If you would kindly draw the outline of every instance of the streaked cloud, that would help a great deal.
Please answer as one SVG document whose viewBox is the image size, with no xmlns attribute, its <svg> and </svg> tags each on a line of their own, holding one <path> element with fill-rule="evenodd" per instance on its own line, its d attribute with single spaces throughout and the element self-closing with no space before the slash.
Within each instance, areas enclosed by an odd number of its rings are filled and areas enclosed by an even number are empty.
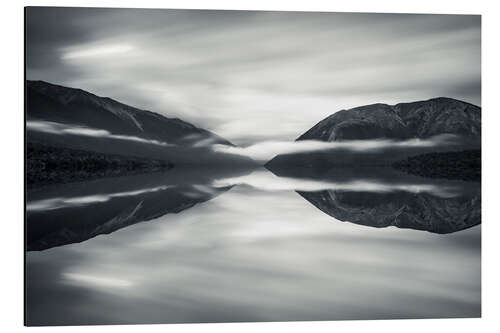
<svg viewBox="0 0 500 333">
<path fill-rule="evenodd" d="M 29 79 L 38 79 L 84 89 L 102 96 L 108 96 L 130 105 L 186 120 L 216 133 L 239 145 L 248 145 L 263 141 L 291 141 L 325 117 L 339 110 L 375 103 L 393 104 L 445 96 L 481 105 L 481 17 L 471 15 L 432 15 L 229 11 L 71 8 L 29 8 L 27 14 L 27 75 Z"/>
<path fill-rule="evenodd" d="M 83 286 L 89 286 L 95 288 L 131 288 L 134 284 L 133 282 L 119 278 L 111 277 L 106 277 L 95 275 L 82 274 L 76 273 L 66 272 L 61 274 L 65 282 Z"/>
<path fill-rule="evenodd" d="M 124 44 L 117 44 L 115 45 L 87 46 L 82 46 L 74 48 L 70 48 L 63 51 L 61 58 L 66 60 L 71 59 L 91 57 L 113 56 L 131 51 L 134 48 L 130 45 Z"/>
<path fill-rule="evenodd" d="M 418 138 L 400 141 L 383 139 L 371 140 L 355 140 L 336 142 L 329 142 L 309 140 L 287 142 L 273 141 L 267 141 L 244 147 L 235 147 L 220 145 L 214 145 L 213 149 L 218 152 L 243 155 L 259 161 L 267 161 L 279 154 L 283 154 L 315 152 L 337 149 L 350 150 L 355 152 L 368 151 L 374 151 L 387 148 L 424 147 L 443 146 L 447 145 L 451 146 L 457 143 L 457 137 L 449 133 L 444 135 L 440 135 L 426 139 L 418 139 Z"/>
<path fill-rule="evenodd" d="M 53 122 L 49 121 L 33 120 L 26 121 L 26 126 L 28 130 L 61 135 L 75 135 L 106 138 L 138 142 L 164 146 L 174 146 L 166 142 L 127 135 L 113 134 L 106 130 L 85 127 L 74 125 Z"/>
</svg>

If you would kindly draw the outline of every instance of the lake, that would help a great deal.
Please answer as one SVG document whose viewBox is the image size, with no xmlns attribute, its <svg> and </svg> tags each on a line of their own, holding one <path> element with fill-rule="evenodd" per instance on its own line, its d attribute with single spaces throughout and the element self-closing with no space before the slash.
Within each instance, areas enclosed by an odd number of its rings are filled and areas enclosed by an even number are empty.
<svg viewBox="0 0 500 333">
<path fill-rule="evenodd" d="M 261 321 L 481 317 L 481 262 L 480 183 L 432 180 L 408 176 L 389 170 L 290 170 L 273 173 L 263 168 L 251 170 L 174 169 L 163 173 L 99 179 L 80 183 L 47 186 L 27 190 L 27 249 L 26 260 L 27 324 L 34 325 L 177 323 Z"/>
</svg>

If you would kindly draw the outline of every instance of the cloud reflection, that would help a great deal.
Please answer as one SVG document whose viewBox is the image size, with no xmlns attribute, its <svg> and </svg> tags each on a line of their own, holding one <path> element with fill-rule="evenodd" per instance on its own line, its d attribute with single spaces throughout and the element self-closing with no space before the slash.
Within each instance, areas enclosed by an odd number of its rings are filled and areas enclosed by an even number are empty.
<svg viewBox="0 0 500 333">
<path fill-rule="evenodd" d="M 156 187 L 138 190 L 105 194 L 97 194 L 77 197 L 63 198 L 65 197 L 39 200 L 28 202 L 26 205 L 27 212 L 31 212 L 52 210 L 69 207 L 82 206 L 87 205 L 92 203 L 105 202 L 113 198 L 132 196 L 165 190 L 174 186 L 165 185 Z"/>
<path fill-rule="evenodd" d="M 307 203 L 294 192 L 280 191 L 265 192 L 249 187 L 240 186 L 215 199 L 178 214 L 160 217 L 155 223 L 137 224 L 104 237 L 98 237 L 81 244 L 75 244 L 45 251 L 28 253 L 28 318 L 33 323 L 96 324 L 256 321 L 415 318 L 478 317 L 481 311 L 480 256 L 480 226 L 448 235 L 439 235 L 395 228 L 378 229 L 343 223 L 332 223 L 331 218 Z M 104 288 L 102 283 L 81 279 L 70 284 L 64 282 L 66 272 L 88 277 L 116 278 L 134 283 L 132 288 Z M 46 298 L 47 292 L 59 297 L 52 299 Z"/>
<path fill-rule="evenodd" d="M 451 186 L 428 184 L 390 183 L 366 179 L 361 179 L 345 182 L 336 182 L 297 178 L 285 177 L 279 177 L 268 171 L 258 170 L 248 175 L 236 177 L 215 180 L 213 185 L 217 187 L 236 185 L 247 185 L 260 190 L 267 191 L 296 191 L 313 192 L 327 190 L 383 193 L 386 192 L 403 191 L 411 193 L 427 193 L 444 198 L 450 198 L 460 194 L 457 187 Z"/>
<path fill-rule="evenodd" d="M 134 283 L 128 280 L 121 279 L 119 278 L 88 275 L 75 273 L 66 272 L 62 274 L 63 279 L 66 280 L 65 282 L 72 284 L 94 287 L 101 288 L 128 288 L 133 287 Z"/>
</svg>

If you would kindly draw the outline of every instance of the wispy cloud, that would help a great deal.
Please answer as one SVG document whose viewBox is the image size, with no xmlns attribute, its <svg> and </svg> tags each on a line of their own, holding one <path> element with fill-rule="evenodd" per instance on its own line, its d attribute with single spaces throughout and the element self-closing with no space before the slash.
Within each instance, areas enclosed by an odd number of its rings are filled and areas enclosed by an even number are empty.
<svg viewBox="0 0 500 333">
<path fill-rule="evenodd" d="M 109 56 L 116 56 L 117 54 L 121 54 L 129 52 L 135 48 L 131 45 L 125 44 L 116 44 L 114 45 L 87 45 L 68 48 L 64 50 L 61 58 L 66 60 L 82 58 L 95 58 Z"/>
<path fill-rule="evenodd" d="M 417 139 L 419 138 L 398 141 L 394 140 L 379 139 L 375 140 L 356 140 L 332 142 L 309 140 L 285 142 L 283 141 L 270 141 L 262 142 L 246 147 L 235 147 L 220 145 L 214 145 L 213 149 L 218 152 L 243 155 L 259 161 L 267 161 L 279 154 L 285 154 L 315 152 L 327 150 L 338 149 L 350 150 L 355 152 L 368 151 L 374 151 L 389 148 L 420 147 L 431 147 L 441 145 L 453 145 L 457 143 L 457 137 L 450 134 L 440 135 L 426 139 Z"/>
<path fill-rule="evenodd" d="M 62 273 L 63 282 L 73 284 L 89 287 L 96 288 L 105 288 L 103 289 L 112 288 L 131 288 L 134 284 L 132 281 L 120 278 L 107 276 L 92 275 L 79 273 L 69 272 Z"/>
<path fill-rule="evenodd" d="M 277 12 L 71 8 L 28 8 L 27 25 L 27 75 L 29 79 L 40 79 L 68 86 L 77 87 L 139 107 L 186 120 L 216 133 L 238 145 L 246 145 L 261 141 L 290 141 L 325 117 L 340 110 L 379 102 L 393 104 L 445 96 L 480 104 L 481 78 L 480 58 L 481 20 L 477 15 L 429 15 Z"/>
<path fill-rule="evenodd" d="M 106 130 L 86 127 L 79 126 L 48 121 L 32 120 L 27 122 L 26 126 L 28 130 L 60 135 L 77 135 L 121 140 L 125 140 L 164 146 L 174 146 L 166 142 L 151 139 L 147 139 L 135 136 L 122 135 L 118 134 L 113 134 Z"/>
</svg>

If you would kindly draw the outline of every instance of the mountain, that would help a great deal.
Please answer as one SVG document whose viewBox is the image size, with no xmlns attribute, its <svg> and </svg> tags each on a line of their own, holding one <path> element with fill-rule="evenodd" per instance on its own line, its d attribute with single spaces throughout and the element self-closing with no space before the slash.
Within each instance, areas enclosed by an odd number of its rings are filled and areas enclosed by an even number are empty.
<svg viewBox="0 0 500 333">
<path fill-rule="evenodd" d="M 379 140 L 384 139 L 396 141 L 412 139 L 425 139 L 434 140 L 435 144 L 427 145 L 389 145 L 383 148 L 368 150 L 353 150 L 345 148 L 338 148 L 304 153 L 282 154 L 277 156 L 267 163 L 265 167 L 279 168 L 295 165 L 311 166 L 315 165 L 342 166 L 362 165 L 371 166 L 388 166 L 407 157 L 425 153 L 472 149 L 480 149 L 481 141 L 481 108 L 465 102 L 449 98 L 440 97 L 428 100 L 409 103 L 402 103 L 394 105 L 380 104 L 373 104 L 336 112 L 321 121 L 296 139 L 296 141 L 313 140 L 331 142 L 339 142 L 351 140 Z"/>
<path fill-rule="evenodd" d="M 157 113 L 143 110 L 124 104 L 107 97 L 100 97 L 80 89 L 70 88 L 41 81 L 27 81 L 27 102 L 28 108 L 27 112 L 28 120 L 35 119 L 45 120 L 105 130 L 117 135 L 133 136 L 151 140 L 156 140 L 173 144 L 188 144 L 197 141 L 210 139 L 214 143 L 232 145 L 230 142 L 204 129 L 199 128 L 178 118 L 168 118 Z"/>
<path fill-rule="evenodd" d="M 481 108 L 465 102 L 449 98 L 441 97 L 428 100 L 409 103 L 400 103 L 395 105 L 379 104 L 367 105 L 337 112 L 324 119 L 300 136 L 297 140 L 341 141 L 346 140 L 357 140 L 387 138 L 392 139 L 427 138 L 442 134 L 453 134 L 468 137 L 481 137 Z"/>
<path fill-rule="evenodd" d="M 234 146 L 232 143 L 207 130 L 195 126 L 178 118 L 169 118 L 159 114 L 129 106 L 107 97 L 100 97 L 80 89 L 70 88 L 41 81 L 27 81 L 26 88 L 27 110 L 26 114 L 27 124 L 27 141 L 51 146 L 90 151 L 107 154 L 113 154 L 155 159 L 163 159 L 178 164 L 226 163 L 252 163 L 250 159 L 235 155 L 216 153 L 209 146 L 217 144 Z"/>
<path fill-rule="evenodd" d="M 402 228 L 426 231 L 440 234 L 453 233 L 477 225 L 481 223 L 481 203 L 480 190 L 474 194 L 447 198 L 439 197 L 426 193 L 412 193 L 401 191 L 387 193 L 351 192 L 327 190 L 318 192 L 297 192 L 320 210 L 338 220 L 373 227 L 380 228 L 392 226 Z"/>
</svg>

